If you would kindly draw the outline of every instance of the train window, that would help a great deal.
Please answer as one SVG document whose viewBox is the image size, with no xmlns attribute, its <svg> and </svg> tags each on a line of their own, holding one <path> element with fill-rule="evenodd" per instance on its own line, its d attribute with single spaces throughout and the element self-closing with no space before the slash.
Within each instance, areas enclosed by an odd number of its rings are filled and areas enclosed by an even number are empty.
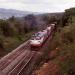
<svg viewBox="0 0 75 75">
<path fill-rule="evenodd" d="M 37 33 L 31 36 L 33 37 L 30 39 L 35 40 L 33 39 L 40 40 L 44 35 L 44 33 L 40 32 Z"/>
<path fill-rule="evenodd" d="M 40 40 L 40 37 L 36 37 L 36 40 Z"/>
</svg>

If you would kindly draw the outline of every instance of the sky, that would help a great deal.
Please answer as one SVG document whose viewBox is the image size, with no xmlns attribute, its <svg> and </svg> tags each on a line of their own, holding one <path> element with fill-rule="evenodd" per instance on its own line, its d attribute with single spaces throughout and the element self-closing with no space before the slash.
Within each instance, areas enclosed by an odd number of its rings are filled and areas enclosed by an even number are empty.
<svg viewBox="0 0 75 75">
<path fill-rule="evenodd" d="M 66 9 L 71 7 L 75 7 L 75 0 L 0 0 L 0 8 L 10 9 L 14 9 L 24 11 L 38 12 L 62 12 Z"/>
</svg>

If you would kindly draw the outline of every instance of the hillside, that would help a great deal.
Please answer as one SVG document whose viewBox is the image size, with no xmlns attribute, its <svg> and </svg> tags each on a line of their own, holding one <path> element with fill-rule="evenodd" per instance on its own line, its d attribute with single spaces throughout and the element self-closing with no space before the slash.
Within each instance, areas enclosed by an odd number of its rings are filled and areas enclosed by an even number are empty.
<svg viewBox="0 0 75 75">
<path fill-rule="evenodd" d="M 62 24 L 59 25 L 52 40 L 49 45 L 48 50 L 49 48 L 49 54 L 46 55 L 46 58 L 43 62 L 45 63 L 33 73 L 35 73 L 35 75 L 47 75 L 45 74 L 50 75 L 75 75 L 75 8 L 69 8 L 71 9 L 67 9 L 67 11 L 65 11 L 62 21 Z"/>
<path fill-rule="evenodd" d="M 26 11 L 22 11 L 11 9 L 6 9 L 0 8 L 0 19 L 7 19 L 12 16 L 18 17 L 22 17 L 28 15 L 28 14 L 32 14 L 33 12 Z"/>
<path fill-rule="evenodd" d="M 47 15 L 52 16 L 57 16 L 57 17 L 62 15 L 63 13 L 64 12 L 58 13 L 43 13 L 35 12 L 25 11 L 21 11 L 13 9 L 6 9 L 0 8 L 0 19 L 8 19 L 8 18 L 13 16 L 18 17 L 23 17 L 29 14 L 34 14 L 36 16 L 40 17 L 44 15 L 46 15 L 49 16 Z"/>
</svg>

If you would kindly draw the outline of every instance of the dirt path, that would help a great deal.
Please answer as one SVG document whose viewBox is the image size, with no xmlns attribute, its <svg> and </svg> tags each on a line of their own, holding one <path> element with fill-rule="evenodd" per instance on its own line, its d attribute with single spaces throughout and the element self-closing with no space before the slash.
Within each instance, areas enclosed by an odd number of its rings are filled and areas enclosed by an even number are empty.
<svg viewBox="0 0 75 75">
<path fill-rule="evenodd" d="M 47 63 L 44 63 L 40 68 L 40 69 L 35 71 L 34 74 L 35 75 L 57 75 L 60 69 L 60 67 L 58 64 L 57 65 L 55 61 L 54 63 L 54 59 L 56 59 L 60 60 L 58 54 L 59 50 L 57 49 L 53 50 L 49 53 L 49 58 L 50 58 Z"/>
<path fill-rule="evenodd" d="M 36 75 L 56 75 L 57 74 L 59 70 L 59 66 L 53 62 L 51 61 L 47 63 L 43 63 L 45 64 L 40 68 L 41 69 L 36 71 Z"/>
</svg>

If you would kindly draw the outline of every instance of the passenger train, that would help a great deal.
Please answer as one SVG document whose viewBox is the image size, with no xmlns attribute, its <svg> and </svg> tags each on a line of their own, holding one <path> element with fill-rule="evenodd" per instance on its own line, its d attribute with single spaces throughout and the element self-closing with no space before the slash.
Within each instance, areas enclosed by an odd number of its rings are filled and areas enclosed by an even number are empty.
<svg viewBox="0 0 75 75">
<path fill-rule="evenodd" d="M 31 36 L 33 37 L 30 39 L 30 46 L 33 47 L 38 47 L 42 46 L 42 45 L 46 39 L 50 36 L 53 31 L 55 27 L 55 24 L 50 24 L 50 26 L 49 26 L 44 30 L 38 32 Z"/>
</svg>

